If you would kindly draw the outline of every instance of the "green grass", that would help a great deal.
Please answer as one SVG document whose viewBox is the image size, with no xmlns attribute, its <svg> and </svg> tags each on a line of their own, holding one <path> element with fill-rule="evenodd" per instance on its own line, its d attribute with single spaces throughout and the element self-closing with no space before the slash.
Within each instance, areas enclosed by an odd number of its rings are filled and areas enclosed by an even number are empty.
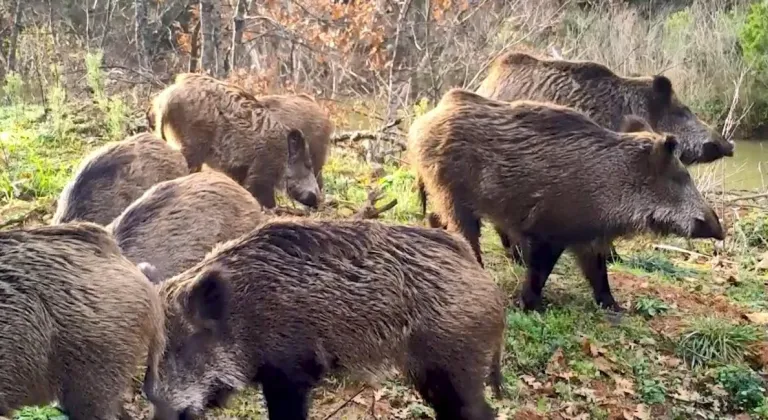
<svg viewBox="0 0 768 420">
<path fill-rule="evenodd" d="M 711 363 L 733 363 L 741 360 L 748 346 L 760 340 L 762 336 L 759 329 L 751 325 L 742 325 L 734 324 L 724 319 L 716 317 L 705 317 L 692 321 L 688 329 L 683 332 L 677 344 L 677 353 L 694 368 Z"/>
<path fill-rule="evenodd" d="M 546 416 L 567 412 L 574 416 L 582 414 L 595 419 L 612 418 L 612 403 L 634 410 L 639 403 L 679 418 L 688 418 L 695 412 L 719 419 L 727 412 L 748 412 L 757 417 L 768 406 L 756 396 L 761 387 L 756 367 L 746 363 L 750 346 L 764 338 L 755 327 L 734 324 L 737 320 L 700 318 L 682 303 L 641 290 L 613 288 L 617 300 L 628 299 L 633 303 L 619 323 L 595 305 L 589 285 L 568 253 L 562 257 L 543 291 L 548 308 L 544 313 L 523 313 L 513 304 L 525 276 L 525 269 L 508 261 L 494 230 L 487 223 L 483 226 L 481 244 L 486 268 L 509 298 L 503 372 L 510 398 L 491 403 L 509 418 L 524 408 Z M 82 126 L 86 123 L 59 113 L 45 116 L 39 107 L 0 108 L 0 223 L 42 203 L 51 204 L 84 154 L 115 136 L 116 123 Z M 623 276 L 640 276 L 652 291 L 670 287 L 682 294 L 696 294 L 705 299 L 720 293 L 733 303 L 757 312 L 767 310 L 765 278 L 755 267 L 761 254 L 763 225 L 759 216 L 739 226 L 745 233 L 746 252 L 726 257 L 738 262 L 737 281 L 714 285 L 714 274 L 692 268 L 674 255 L 651 250 L 641 237 L 619 249 L 626 261 L 611 268 Z M 376 169 L 360 160 L 355 152 L 333 147 L 324 171 L 326 200 L 336 201 L 340 217 L 350 216 L 366 201 L 368 188 L 382 191 L 380 205 L 396 198 L 399 205 L 381 216 L 386 223 L 422 224 L 413 174 L 409 169 L 390 162 Z M 412 419 L 432 417 L 432 413 L 407 384 L 398 377 L 384 383 L 378 394 L 390 418 Z M 243 391 L 220 415 L 245 419 L 264 419 L 266 413 L 259 389 Z M 354 393 L 337 394 L 347 383 L 332 377 L 315 392 L 314 409 L 330 413 Z M 22 409 L 13 419 L 33 420 L 62 419 L 59 410 L 48 407 Z M 680 390 L 699 393 L 706 404 L 675 398 Z M 738 371 L 723 370 L 716 374 L 700 367 L 718 368 L 724 364 L 740 366 Z M 706 295 L 700 291 L 702 285 L 719 292 Z M 680 318 L 694 322 L 676 327 Z M 696 279 L 696 287 L 689 287 L 687 279 Z M 694 246 L 709 246 L 701 240 Z M 336 418 L 358 418 L 344 414 Z M 358 403 L 360 412 L 368 409 Z"/>
</svg>

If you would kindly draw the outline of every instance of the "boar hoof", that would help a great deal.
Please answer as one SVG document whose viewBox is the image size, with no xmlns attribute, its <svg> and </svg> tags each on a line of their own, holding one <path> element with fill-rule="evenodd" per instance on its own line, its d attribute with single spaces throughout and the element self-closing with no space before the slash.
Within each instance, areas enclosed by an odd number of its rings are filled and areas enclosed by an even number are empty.
<svg viewBox="0 0 768 420">
<path fill-rule="evenodd" d="M 535 296 L 531 293 L 526 293 L 524 292 L 521 298 L 521 305 L 524 311 L 527 312 L 533 311 L 540 312 L 544 312 L 544 306 L 542 302 L 542 298 L 539 296 Z"/>
</svg>

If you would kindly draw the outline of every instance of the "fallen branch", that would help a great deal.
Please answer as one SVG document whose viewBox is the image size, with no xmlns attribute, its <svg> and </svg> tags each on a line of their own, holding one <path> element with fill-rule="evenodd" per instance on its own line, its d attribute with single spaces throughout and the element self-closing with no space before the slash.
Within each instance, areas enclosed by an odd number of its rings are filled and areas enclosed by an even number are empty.
<svg viewBox="0 0 768 420">
<path fill-rule="evenodd" d="M 401 123 L 402 119 L 398 118 L 386 124 L 377 130 L 362 130 L 349 132 L 335 133 L 331 138 L 331 142 L 334 144 L 347 141 L 374 140 L 384 141 L 398 145 L 405 151 L 406 145 L 401 134 L 388 131 Z"/>
<path fill-rule="evenodd" d="M 660 244 L 654 244 L 653 247 L 659 249 L 676 252 L 683 253 L 692 256 L 701 257 L 712 258 L 712 256 L 703 254 L 696 252 L 677 247 L 668 245 Z"/>
<path fill-rule="evenodd" d="M 725 202 L 729 203 L 732 203 L 738 201 L 755 199 L 768 197 L 768 193 L 758 193 L 760 194 L 755 194 L 737 197 L 730 199 Z"/>
<path fill-rule="evenodd" d="M 393 208 L 397 205 L 397 199 L 394 199 L 388 203 L 381 207 L 377 208 L 376 204 L 382 197 L 381 191 L 377 189 L 369 189 L 368 194 L 367 202 L 363 208 L 359 212 L 352 216 L 353 219 L 375 219 L 383 213 Z"/>
</svg>

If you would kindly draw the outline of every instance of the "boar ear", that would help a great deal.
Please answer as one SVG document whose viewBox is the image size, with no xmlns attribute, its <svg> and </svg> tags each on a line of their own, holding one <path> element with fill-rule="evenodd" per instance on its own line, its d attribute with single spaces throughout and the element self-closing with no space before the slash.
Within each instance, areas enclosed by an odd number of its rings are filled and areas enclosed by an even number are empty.
<svg viewBox="0 0 768 420">
<path fill-rule="evenodd" d="M 671 81 L 666 77 L 661 75 L 657 75 L 653 77 L 653 83 L 652 87 L 656 98 L 663 104 L 667 104 L 671 103 L 672 96 L 673 92 Z"/>
<path fill-rule="evenodd" d="M 297 156 L 301 154 L 305 147 L 305 139 L 302 132 L 297 129 L 291 129 L 288 133 L 287 138 L 288 144 L 288 148 L 289 156 Z"/>
<path fill-rule="evenodd" d="M 149 279 L 151 283 L 156 284 L 160 283 L 164 279 L 160 278 L 159 272 L 155 266 L 147 262 L 142 262 L 136 265 L 142 273 Z"/>
<path fill-rule="evenodd" d="M 644 131 L 653 132 L 652 128 L 646 120 L 636 115 L 627 115 L 622 118 L 621 124 L 619 128 L 619 132 L 631 133 Z"/>
<path fill-rule="evenodd" d="M 231 291 L 228 282 L 224 277 L 220 268 L 216 267 L 210 269 L 202 274 L 194 283 L 191 287 L 187 301 L 187 313 L 190 317 L 192 322 L 202 328 L 214 331 L 221 331 L 225 327 Z"/>
<path fill-rule="evenodd" d="M 678 146 L 678 142 L 675 136 L 667 133 L 663 138 L 655 141 L 652 147 L 652 160 L 658 168 L 664 168 L 673 159 L 675 159 L 675 152 Z"/>
</svg>

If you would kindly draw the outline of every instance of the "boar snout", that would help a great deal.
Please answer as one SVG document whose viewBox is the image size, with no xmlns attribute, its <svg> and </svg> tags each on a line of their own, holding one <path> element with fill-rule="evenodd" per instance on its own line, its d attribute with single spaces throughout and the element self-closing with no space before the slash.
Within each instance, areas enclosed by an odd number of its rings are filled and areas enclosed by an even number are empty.
<svg viewBox="0 0 768 420">
<path fill-rule="evenodd" d="M 308 207 L 313 208 L 317 208 L 318 204 L 318 197 L 316 193 L 312 192 L 306 192 L 298 195 L 297 200 L 302 204 Z"/>
<path fill-rule="evenodd" d="M 719 240 L 725 240 L 725 232 L 716 213 L 712 209 L 708 209 L 703 217 L 695 219 L 693 228 L 691 234 L 691 238 L 713 238 Z"/>
</svg>

